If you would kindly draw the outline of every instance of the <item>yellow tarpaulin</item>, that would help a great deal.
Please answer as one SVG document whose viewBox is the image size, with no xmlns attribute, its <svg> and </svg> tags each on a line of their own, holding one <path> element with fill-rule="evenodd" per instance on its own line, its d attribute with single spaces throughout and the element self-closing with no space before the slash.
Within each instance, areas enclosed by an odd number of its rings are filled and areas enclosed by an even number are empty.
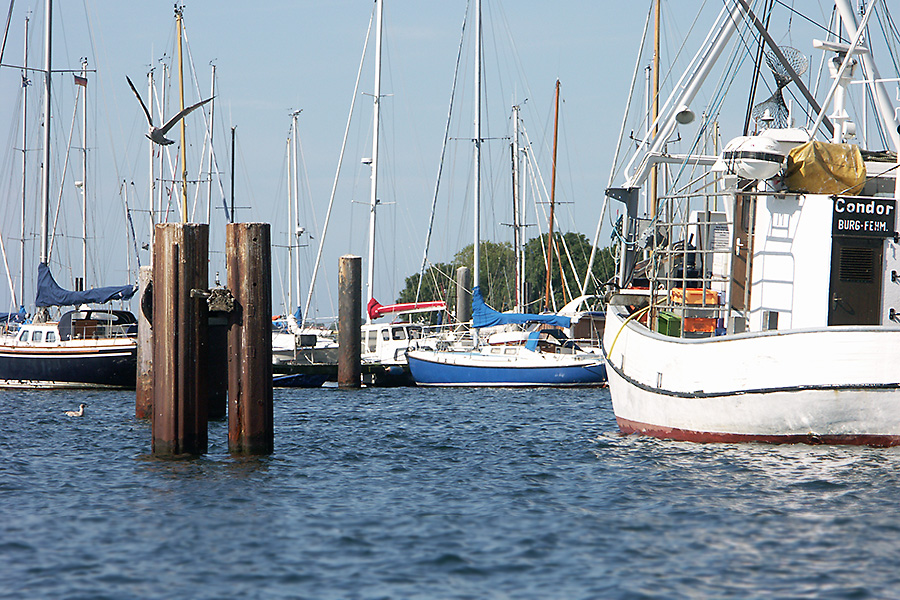
<svg viewBox="0 0 900 600">
<path fill-rule="evenodd" d="M 866 177 L 866 169 L 858 146 L 850 144 L 837 144 L 811 141 L 794 148 L 789 152 L 785 178 L 785 183 L 789 191 L 824 194 L 856 195 L 860 193 Z"/>
</svg>

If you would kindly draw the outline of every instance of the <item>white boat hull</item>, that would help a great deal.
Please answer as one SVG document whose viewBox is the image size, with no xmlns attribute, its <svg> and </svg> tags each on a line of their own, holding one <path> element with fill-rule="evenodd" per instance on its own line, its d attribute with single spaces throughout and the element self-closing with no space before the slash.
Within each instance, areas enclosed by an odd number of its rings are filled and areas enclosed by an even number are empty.
<svg viewBox="0 0 900 600">
<path fill-rule="evenodd" d="M 793 443 L 797 442 L 884 445 L 900 445 L 900 330 L 875 327 L 843 327 L 741 334 L 697 339 L 684 339 L 662 336 L 633 321 L 626 324 L 621 308 L 610 307 L 603 346 L 607 349 L 607 370 L 614 412 L 622 433 L 638 433 L 662 438 L 706 442 L 752 441 Z"/>
</svg>

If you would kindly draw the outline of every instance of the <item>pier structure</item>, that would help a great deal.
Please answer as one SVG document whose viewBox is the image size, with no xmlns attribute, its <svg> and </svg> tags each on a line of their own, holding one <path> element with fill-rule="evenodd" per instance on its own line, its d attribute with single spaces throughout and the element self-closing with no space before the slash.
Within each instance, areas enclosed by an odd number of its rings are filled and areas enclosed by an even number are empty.
<svg viewBox="0 0 900 600">
<path fill-rule="evenodd" d="M 257 223 L 228 224 L 226 231 L 227 245 L 228 288 L 216 287 L 208 290 L 208 224 L 170 223 L 155 226 L 152 277 L 141 297 L 142 316 L 146 317 L 150 326 L 145 329 L 138 346 L 149 347 L 150 361 L 140 363 L 147 381 L 137 384 L 136 416 L 149 411 L 152 419 L 152 454 L 157 457 L 172 458 L 205 454 L 208 449 L 207 419 L 225 416 L 226 394 L 229 423 L 229 450 L 235 454 L 269 454 L 274 447 L 271 328 L 271 249 L 269 224 Z"/>
</svg>

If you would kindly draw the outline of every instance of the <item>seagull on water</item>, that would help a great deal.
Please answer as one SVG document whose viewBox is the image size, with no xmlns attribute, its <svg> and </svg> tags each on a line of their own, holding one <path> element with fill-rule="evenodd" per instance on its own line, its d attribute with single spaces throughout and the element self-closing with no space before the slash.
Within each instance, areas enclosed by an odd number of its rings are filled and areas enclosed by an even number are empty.
<svg viewBox="0 0 900 600">
<path fill-rule="evenodd" d="M 212 97 L 185 108 L 167 122 L 161 127 L 155 127 L 150 113 L 130 78 L 126 74 L 126 78 L 132 90 L 138 99 L 147 118 L 150 128 L 149 133 L 145 136 L 156 144 L 165 145 L 173 144 L 173 140 L 167 139 L 165 136 L 170 129 L 180 120 L 199 107 L 213 99 Z"/>
<path fill-rule="evenodd" d="M 64 412 L 67 416 L 74 417 L 82 417 L 84 414 L 84 410 L 87 405 L 83 403 L 80 403 L 78 411 L 72 410 Z"/>
</svg>

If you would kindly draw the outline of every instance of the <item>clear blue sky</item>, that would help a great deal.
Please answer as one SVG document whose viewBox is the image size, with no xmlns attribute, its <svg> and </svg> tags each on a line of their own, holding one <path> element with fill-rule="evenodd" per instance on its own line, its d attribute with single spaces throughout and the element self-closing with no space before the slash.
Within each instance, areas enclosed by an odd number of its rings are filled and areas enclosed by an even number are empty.
<svg viewBox="0 0 900 600">
<path fill-rule="evenodd" d="M 329 198 L 373 2 L 369 0 L 238 2 L 186 1 L 184 13 L 188 44 L 202 98 L 209 94 L 211 61 L 217 66 L 215 133 L 217 157 L 226 194 L 229 189 L 230 127 L 237 127 L 236 203 L 238 220 L 270 222 L 275 245 L 286 243 L 286 143 L 292 110 L 303 109 L 298 122 L 308 183 L 301 182 L 302 224 L 316 236 L 304 252 L 300 291 L 305 298 L 311 266 Z M 509 240 L 508 162 L 509 113 L 513 103 L 524 103 L 522 115 L 544 178 L 549 187 L 554 83 L 562 80 L 558 190 L 560 228 L 594 235 L 642 29 L 651 2 L 484 0 L 486 85 L 485 136 L 489 136 L 485 194 L 496 202 L 483 213 L 485 239 Z M 54 69 L 78 69 L 83 56 L 89 59 L 91 105 L 89 130 L 93 266 L 88 282 L 94 285 L 127 281 L 124 231 L 122 182 L 127 182 L 129 206 L 142 209 L 148 205 L 146 121 L 124 78 L 129 75 L 147 99 L 147 70 L 153 65 L 157 79 L 176 49 L 173 2 L 124 2 L 111 0 L 57 1 L 54 11 Z M 386 0 L 381 174 L 376 296 L 383 304 L 392 301 L 404 285 L 403 278 L 418 270 L 438 167 L 466 1 Z M 320 317 L 334 314 L 338 256 L 349 253 L 365 256 L 369 170 L 360 161 L 371 154 L 372 42 L 367 56 L 319 280 L 317 302 Z M 444 262 L 473 239 L 470 183 L 473 26 L 470 21 L 463 52 L 463 72 L 430 259 Z M 2 230 L 14 278 L 18 271 L 18 212 L 20 95 L 19 70 L 0 70 L 0 128 L 3 193 Z M 30 65 L 42 63 L 43 1 L 16 2 L 4 63 L 21 65 L 24 15 L 31 12 Z M 68 74 L 54 77 L 55 187 L 71 122 L 76 88 Z M 680 45 L 701 2 L 680 3 L 664 19 L 664 44 Z M 78 164 L 70 164 L 63 195 L 65 234 L 79 235 L 78 199 L 72 183 L 81 176 Z M 189 178 L 197 178 L 204 127 L 198 111 L 187 118 Z M 29 104 L 31 149 L 38 148 L 40 75 L 34 73 Z M 211 275 L 221 268 L 223 213 L 213 213 Z M 279 312 L 287 270 L 283 250 L 275 247 L 273 292 Z M 146 213 L 134 213 L 138 242 L 148 241 Z M 30 152 L 30 186 L 38 180 L 39 152 Z M 62 241 L 56 261 L 77 263 L 77 246 L 65 253 Z M 25 299 L 32 299 L 34 262 L 29 255 Z M 8 284 L 0 284 L 0 312 L 9 304 Z M 199 100 L 194 82 L 186 81 L 187 103 Z M 73 273 L 60 265 L 58 280 L 67 285 Z"/>
</svg>

